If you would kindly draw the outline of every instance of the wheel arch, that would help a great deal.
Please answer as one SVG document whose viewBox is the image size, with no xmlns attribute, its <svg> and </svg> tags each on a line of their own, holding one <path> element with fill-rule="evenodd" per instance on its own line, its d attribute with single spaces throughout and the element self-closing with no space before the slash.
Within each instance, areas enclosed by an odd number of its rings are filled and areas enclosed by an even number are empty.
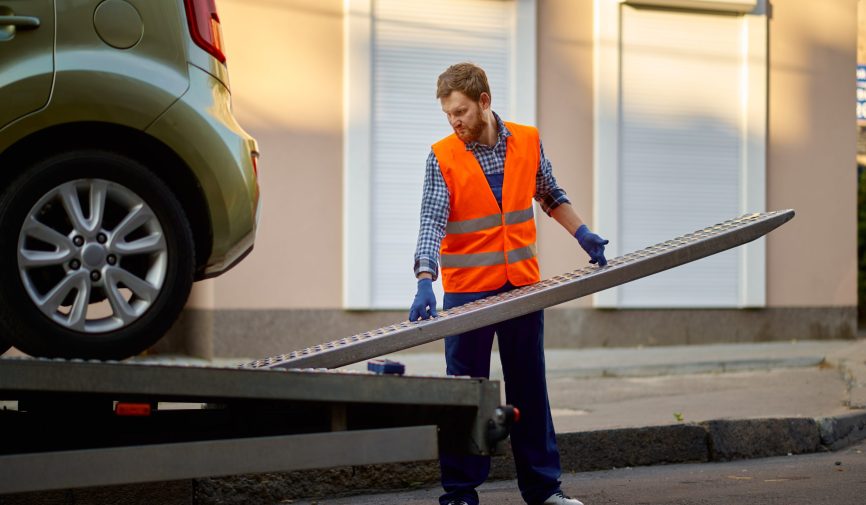
<svg viewBox="0 0 866 505">
<path fill-rule="evenodd" d="M 139 130 L 119 125 L 95 122 L 80 122 L 53 126 L 20 139 L 0 154 L 0 184 L 5 186 L 20 173 L 13 168 L 20 164 L 26 164 L 70 150 L 87 149 L 101 149 L 122 154 L 142 162 L 171 189 L 184 211 L 191 227 L 195 246 L 195 259 L 196 279 L 203 278 L 203 272 L 211 251 L 213 240 L 211 220 L 203 190 L 189 167 L 174 151 L 158 140 Z"/>
</svg>

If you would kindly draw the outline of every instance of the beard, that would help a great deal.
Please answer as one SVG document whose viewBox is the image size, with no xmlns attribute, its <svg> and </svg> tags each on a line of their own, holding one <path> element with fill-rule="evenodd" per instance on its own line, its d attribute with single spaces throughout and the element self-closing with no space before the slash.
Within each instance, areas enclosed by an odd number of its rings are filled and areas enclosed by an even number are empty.
<svg viewBox="0 0 866 505">
<path fill-rule="evenodd" d="M 464 131 L 461 133 L 455 130 L 455 133 L 462 142 L 467 143 L 478 141 L 480 139 L 481 135 L 484 130 L 485 124 L 483 120 L 482 111 L 478 110 L 476 115 L 473 119 L 472 124 L 465 122 L 463 124 Z"/>
</svg>

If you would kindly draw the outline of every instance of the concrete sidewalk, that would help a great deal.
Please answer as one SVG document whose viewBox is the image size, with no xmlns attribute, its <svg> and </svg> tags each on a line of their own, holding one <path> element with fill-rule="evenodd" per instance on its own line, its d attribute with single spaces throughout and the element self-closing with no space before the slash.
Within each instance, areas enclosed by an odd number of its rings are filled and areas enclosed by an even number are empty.
<svg viewBox="0 0 866 505">
<path fill-rule="evenodd" d="M 783 418 L 813 418 L 843 415 L 852 407 L 866 409 L 866 339 L 625 348 L 549 349 L 545 350 L 550 401 L 557 433 L 669 425 L 728 419 Z M 407 375 L 445 375 L 444 354 L 440 352 L 403 352 L 382 356 L 405 364 Z M 250 358 L 223 359 L 210 362 L 187 357 L 157 356 L 133 358 L 138 362 L 170 362 L 232 367 L 247 362 Z M 491 360 L 491 379 L 503 380 L 498 352 L 494 349 Z M 366 361 L 340 368 L 349 371 L 366 371 Z"/>
<path fill-rule="evenodd" d="M 565 473 L 659 464 L 718 461 L 835 450 L 866 439 L 866 339 L 839 341 L 814 341 L 637 348 L 569 350 L 546 349 L 549 393 Z M 429 488 L 432 497 L 439 480 L 437 462 L 422 462 L 218 479 L 201 479 L 195 483 L 203 504 L 275 503 L 284 500 L 311 499 L 380 491 Z M 443 354 L 406 352 L 386 356 L 405 364 L 408 375 L 442 375 L 445 371 Z M 490 481 L 515 478 L 509 448 L 494 459 Z M 502 379 L 497 353 L 493 352 L 491 378 Z M 363 362 L 344 369 L 365 370 Z M 398 502 L 401 495 L 389 495 Z"/>
<path fill-rule="evenodd" d="M 799 417 L 810 418 L 840 415 L 848 412 L 853 396 L 855 406 L 865 407 L 861 393 L 862 386 L 853 388 L 849 384 L 866 383 L 866 341 L 815 341 L 577 350 L 567 349 L 547 349 L 546 356 L 549 393 L 557 433 L 699 422 L 721 419 L 748 419 L 774 417 Z M 406 373 L 412 375 L 443 375 L 445 366 L 442 353 L 408 353 L 385 356 L 406 365 Z M 494 351 L 491 362 L 491 378 L 501 380 L 502 376 L 498 353 Z M 348 370 L 366 370 L 366 363 L 343 367 Z"/>
</svg>

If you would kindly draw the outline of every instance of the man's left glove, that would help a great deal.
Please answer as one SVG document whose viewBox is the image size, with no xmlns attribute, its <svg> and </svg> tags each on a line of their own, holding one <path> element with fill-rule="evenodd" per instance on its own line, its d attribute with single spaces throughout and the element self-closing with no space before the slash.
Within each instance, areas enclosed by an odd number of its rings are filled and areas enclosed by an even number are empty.
<svg viewBox="0 0 866 505">
<path fill-rule="evenodd" d="M 409 321 L 416 321 L 419 319 L 428 319 L 437 316 L 436 307 L 436 300 L 435 295 L 432 289 L 432 280 L 427 278 L 418 279 L 417 287 L 417 291 L 410 310 Z"/>
<path fill-rule="evenodd" d="M 608 263 L 604 256 L 604 247 L 609 241 L 590 231 L 586 225 L 582 224 L 574 234 L 580 245 L 590 257 L 590 264 L 598 263 L 599 266 L 604 266 Z"/>
</svg>

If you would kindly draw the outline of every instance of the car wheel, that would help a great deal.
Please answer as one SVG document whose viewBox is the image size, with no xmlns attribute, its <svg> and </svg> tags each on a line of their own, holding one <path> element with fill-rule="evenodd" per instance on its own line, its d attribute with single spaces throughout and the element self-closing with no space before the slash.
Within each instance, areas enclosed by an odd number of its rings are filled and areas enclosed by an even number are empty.
<svg viewBox="0 0 866 505">
<path fill-rule="evenodd" d="M 29 165 L 0 195 L 0 325 L 0 333 L 14 346 L 33 356 L 99 359 L 123 359 L 143 351 L 160 339 L 177 317 L 189 296 L 194 274 L 194 244 L 187 218 L 172 191 L 144 165 L 123 155 L 97 150 L 64 153 Z"/>
</svg>

